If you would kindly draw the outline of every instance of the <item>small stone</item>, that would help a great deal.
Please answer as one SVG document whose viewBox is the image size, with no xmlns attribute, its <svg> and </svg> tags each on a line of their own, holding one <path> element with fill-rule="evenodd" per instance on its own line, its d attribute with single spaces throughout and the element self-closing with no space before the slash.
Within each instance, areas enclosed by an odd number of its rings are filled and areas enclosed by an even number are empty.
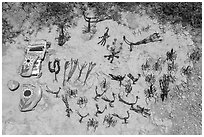
<svg viewBox="0 0 204 137">
<path fill-rule="evenodd" d="M 17 81 L 13 80 L 9 80 L 7 84 L 7 87 L 12 91 L 14 91 L 18 89 L 20 85 L 21 84 Z"/>
<path fill-rule="evenodd" d="M 81 38 L 85 41 L 86 41 L 90 40 L 93 36 L 93 34 L 87 33 L 83 34 L 82 33 Z"/>
</svg>

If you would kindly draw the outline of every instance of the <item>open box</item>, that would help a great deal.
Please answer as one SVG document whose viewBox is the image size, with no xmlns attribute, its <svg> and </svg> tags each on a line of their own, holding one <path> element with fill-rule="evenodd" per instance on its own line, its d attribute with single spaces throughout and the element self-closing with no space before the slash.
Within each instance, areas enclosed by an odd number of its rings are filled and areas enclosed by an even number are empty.
<svg viewBox="0 0 204 137">
<path fill-rule="evenodd" d="M 52 43 L 45 41 L 47 40 L 36 40 L 36 41 L 32 43 L 25 49 L 25 53 L 24 60 L 20 68 L 20 75 L 23 77 L 28 77 L 35 76 L 40 77 L 41 75 L 41 71 L 42 61 L 44 60 L 47 49 L 50 48 L 51 44 Z"/>
</svg>

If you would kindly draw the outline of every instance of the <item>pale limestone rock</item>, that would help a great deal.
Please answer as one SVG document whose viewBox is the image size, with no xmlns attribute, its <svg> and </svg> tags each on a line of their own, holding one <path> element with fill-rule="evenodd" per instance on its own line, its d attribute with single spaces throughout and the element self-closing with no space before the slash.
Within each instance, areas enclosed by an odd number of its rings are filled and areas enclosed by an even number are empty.
<svg viewBox="0 0 204 137">
<path fill-rule="evenodd" d="M 13 80 L 9 80 L 7 84 L 8 88 L 12 91 L 14 91 L 18 89 L 20 85 L 21 84 L 17 81 Z"/>
</svg>

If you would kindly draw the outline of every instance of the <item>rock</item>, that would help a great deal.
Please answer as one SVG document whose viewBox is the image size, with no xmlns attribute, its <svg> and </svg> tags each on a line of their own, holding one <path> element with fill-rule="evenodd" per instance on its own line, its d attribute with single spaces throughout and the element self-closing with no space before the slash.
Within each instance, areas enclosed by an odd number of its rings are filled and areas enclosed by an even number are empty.
<svg viewBox="0 0 204 137">
<path fill-rule="evenodd" d="M 17 81 L 13 80 L 9 80 L 7 84 L 7 87 L 12 91 L 14 91 L 18 89 L 20 85 L 21 84 Z"/>
<path fill-rule="evenodd" d="M 93 35 L 90 33 L 84 33 L 86 34 L 82 34 L 81 37 L 84 41 L 89 41 L 92 37 Z"/>
</svg>

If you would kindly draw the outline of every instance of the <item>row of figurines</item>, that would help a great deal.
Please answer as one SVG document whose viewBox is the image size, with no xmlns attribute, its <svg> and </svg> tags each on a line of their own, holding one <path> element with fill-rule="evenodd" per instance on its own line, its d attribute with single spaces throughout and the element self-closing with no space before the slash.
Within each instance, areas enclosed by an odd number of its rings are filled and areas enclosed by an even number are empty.
<svg viewBox="0 0 204 137">
<path fill-rule="evenodd" d="M 31 83 L 33 84 L 23 84 L 22 87 L 24 92 L 22 92 L 19 106 L 21 111 L 24 112 L 31 111 L 35 108 L 42 97 L 42 89 L 40 85 L 36 83 L 35 84 Z M 116 113 L 107 115 L 104 118 L 103 125 L 104 123 L 108 124 L 107 127 L 114 126 L 117 121 L 112 118 L 113 116 L 121 120 L 123 120 L 122 124 L 128 124 L 128 119 L 129 121 L 130 115 L 129 110 L 134 112 L 140 114 L 146 118 L 150 116 L 150 109 L 145 108 L 140 106 L 141 105 L 136 105 L 139 98 L 137 95 L 136 98 L 134 102 L 129 102 L 124 99 L 123 98 L 119 93 L 118 95 L 118 101 L 119 101 L 130 107 L 130 108 L 127 112 L 127 116 L 120 115 Z M 70 117 L 73 112 L 74 112 L 72 108 L 70 106 L 68 100 L 68 98 L 76 98 L 77 96 L 77 90 L 75 89 L 67 89 L 67 92 L 61 96 L 64 103 L 66 107 L 67 117 Z M 84 96 L 78 98 L 77 103 L 81 109 L 82 108 L 85 107 L 88 102 L 88 99 Z M 97 102 L 95 105 L 97 110 L 95 114 L 95 117 L 97 117 L 102 114 L 103 114 L 106 109 L 107 111 L 107 104 L 103 109 L 99 108 L 99 106 Z M 90 127 L 96 128 L 98 126 L 92 122 L 97 121 L 95 118 L 89 118 L 87 122 L 87 129 L 89 130 Z M 82 123 L 85 118 L 89 116 L 90 117 L 90 114 L 88 113 L 85 115 L 81 114 L 80 112 L 76 110 L 76 115 L 77 113 L 80 117 L 79 122 Z M 103 95 L 102 100 L 106 101 L 109 103 L 110 107 L 113 107 L 113 102 L 109 102 L 105 99 L 108 97 L 104 96 Z M 52 93 L 48 87 L 45 91 Z M 60 87 L 57 92 L 59 93 Z M 59 97 L 57 93 L 56 97 Z M 115 96 L 113 93 L 113 97 L 115 98 Z"/>
<path fill-rule="evenodd" d="M 36 107 L 36 105 L 40 99 L 41 98 L 42 90 L 38 84 L 37 88 L 36 85 L 30 84 L 23 84 L 23 88 L 21 96 L 21 104 L 20 106 L 26 106 L 29 108 L 24 109 L 22 109 L 25 107 L 21 107 L 22 110 L 23 111 L 25 111 L 32 110 L 35 105 Z M 100 84 L 101 93 L 98 93 L 98 88 L 96 85 L 95 92 L 95 97 L 93 98 L 96 102 L 100 98 L 106 102 L 108 102 L 110 107 L 113 107 L 113 103 L 115 102 L 116 93 L 112 93 L 113 99 L 110 99 L 108 98 L 104 95 L 107 91 L 110 85 L 108 82 L 107 83 L 105 78 Z M 119 76 L 121 75 L 116 76 L 109 74 L 112 78 L 111 80 L 115 80 L 120 82 L 120 86 L 122 85 L 125 87 L 126 97 L 128 97 L 128 96 L 132 90 L 132 87 L 129 79 L 126 84 L 122 84 L 122 81 L 124 80 L 125 76 Z M 67 97 L 72 98 L 78 97 L 77 96 L 77 89 L 74 90 L 74 89 L 67 88 L 67 86 L 63 86 L 63 88 L 66 92 L 66 97 L 64 94 L 62 97 L 63 102 L 64 102 L 67 107 L 69 106 L 68 102 Z M 146 92 L 147 98 L 154 97 L 153 93 L 156 91 L 155 86 L 153 86 L 154 76 L 150 75 L 148 75 L 145 79 L 145 81 L 151 83 L 149 88 L 145 90 Z M 164 90 L 168 90 L 168 86 L 171 81 L 171 77 L 167 75 L 164 75 L 163 79 L 160 79 L 161 89 Z M 80 97 L 77 103 L 80 107 L 81 108 L 86 105 L 88 101 L 86 97 Z M 46 91 L 49 93 L 55 94 L 57 98 L 58 97 L 60 96 L 58 95 L 61 89 L 61 87 L 60 86 L 58 91 L 52 91 L 46 84 Z M 126 101 L 122 100 L 120 96 L 118 94 L 119 101 L 120 101 L 128 105 L 132 104 Z M 137 81 L 133 81 L 134 80 L 136 79 L 137 80 L 139 79 L 140 75 L 138 75 L 138 78 L 132 79 L 133 84 Z M 132 74 L 129 73 L 127 76 L 131 79 L 133 77 Z M 28 103 L 32 106 L 30 108 L 28 107 L 30 106 L 26 104 Z M 37 93 L 39 94 L 34 94 Z M 29 103 L 32 102 L 34 103 Z"/>
<path fill-rule="evenodd" d="M 42 91 L 41 84 L 39 84 L 39 82 L 24 84 L 22 84 L 22 87 L 18 81 L 13 80 L 9 80 L 7 84 L 8 88 L 12 91 L 14 91 L 18 89 L 21 86 L 21 92 L 22 90 L 20 97 L 20 109 L 22 112 L 29 111 L 33 110 L 36 105 L 37 107 L 37 103 L 41 100 L 42 95 Z M 102 96 L 107 90 L 108 89 L 108 85 L 106 82 L 106 80 L 104 80 L 100 85 L 102 92 L 102 94 L 99 94 L 97 91 L 97 85 L 95 91 L 96 93 L 96 97 L 95 95 L 94 100 L 98 100 L 98 98 Z M 76 97 L 77 91 L 77 90 L 70 89 L 66 89 L 67 85 L 63 85 L 63 89 L 67 91 L 67 95 L 68 94 L 70 98 Z M 46 91 L 49 93 L 55 94 L 57 98 L 58 96 L 59 98 L 59 93 L 61 89 L 61 87 L 59 87 L 58 91 L 54 91 L 49 88 L 46 83 Z M 78 106 L 79 104 L 81 108 L 87 101 L 87 99 L 83 97 L 81 97 L 78 102 Z M 110 100 L 104 97 L 103 99 L 106 101 L 110 101 Z M 116 78 L 121 76 L 119 75 L 120 76 L 115 76 Z M 72 77 L 67 77 L 70 78 Z M 114 79 L 117 80 L 119 79 Z M 126 84 L 125 86 L 127 87 Z M 128 83 L 127 85 L 129 85 Z M 67 84 L 67 81 L 66 82 Z"/>
<path fill-rule="evenodd" d="M 42 90 L 40 85 L 36 83 L 34 84 L 30 84 L 23 84 L 22 87 L 21 97 L 20 104 L 20 109 L 22 112 L 25 111 L 29 111 L 33 109 L 37 104 L 40 100 L 42 95 Z M 102 91 L 103 92 L 99 94 L 97 91 L 97 85 L 95 91 L 96 95 L 93 99 L 97 101 L 100 97 L 102 97 L 109 87 L 106 81 L 106 79 L 104 79 L 100 84 L 100 86 Z M 14 91 L 18 89 L 20 85 L 17 81 L 11 80 L 8 83 L 8 88 L 12 91 Z M 120 82 L 124 79 L 124 75 L 123 77 L 119 75 L 117 76 L 110 74 L 109 75 L 111 76 L 112 80 L 115 80 Z M 50 93 L 55 94 L 57 98 L 61 88 L 60 86 L 58 91 L 52 91 L 46 84 L 46 91 Z M 125 87 L 127 94 L 132 90 L 131 83 L 126 83 L 128 84 L 122 85 Z M 138 78 L 134 78 L 130 72 L 127 76 L 133 81 L 133 85 L 139 79 L 140 75 L 138 75 Z M 68 92 L 70 98 L 75 96 L 77 91 L 69 89 Z M 80 98 L 80 99 L 78 102 L 79 105 L 82 105 L 87 102 L 87 100 L 83 98 Z M 108 97 L 103 97 L 103 100 L 110 103 L 110 106 L 113 106 L 111 105 L 113 101 L 107 98 Z M 68 74 L 68 78 L 69 79 L 65 80 L 67 83 L 70 78 Z M 73 75 L 73 71 L 70 69 L 71 74 Z M 63 85 L 63 89 L 67 86 Z M 67 68 L 66 66 L 65 68 Z M 72 67 L 73 69 L 73 66 Z M 121 84 L 120 85 L 121 87 Z"/>
<path fill-rule="evenodd" d="M 51 45 L 51 43 L 46 41 L 47 40 L 37 40 L 29 45 L 26 49 L 25 52 L 25 57 L 23 62 L 20 68 L 20 75 L 23 77 L 27 77 L 34 76 L 41 77 L 42 73 L 41 71 L 42 61 L 44 60 L 46 52 L 47 52 Z M 154 42 L 162 40 L 158 38 L 160 38 L 160 37 L 158 33 L 155 33 L 140 42 L 133 43 L 128 41 L 125 37 L 125 36 L 123 37 L 124 41 L 132 47 L 134 45 L 142 44 L 146 44 L 149 42 Z M 105 58 L 108 58 L 108 61 L 109 59 L 111 64 L 115 58 L 119 58 L 118 54 L 120 53 L 120 48 L 117 52 L 114 46 L 110 48 L 111 55 L 104 55 Z M 51 62 L 48 63 L 50 72 L 55 72 L 55 74 L 59 73 L 60 69 L 59 64 L 59 60 L 55 60 L 53 64 L 53 68 L 51 68 Z M 108 29 L 109 31 L 108 27 L 107 30 L 103 37 L 99 37 L 103 39 L 97 44 L 100 44 L 104 45 L 109 35 L 108 34 Z M 173 48 L 171 52 L 168 52 L 168 55 L 170 58 L 174 58 L 174 53 Z M 113 45 L 114 45 L 116 44 L 116 40 L 118 39 L 114 39 Z"/>
<path fill-rule="evenodd" d="M 163 93 L 161 96 L 162 100 L 163 101 L 166 96 L 166 99 L 169 91 L 168 87 L 169 83 L 169 81 L 172 81 L 172 77 L 167 75 L 164 75 L 163 80 L 161 80 L 159 81 L 161 90 Z M 75 60 L 71 59 L 71 68 L 68 75 L 68 77 L 69 78 L 65 79 L 66 68 L 67 69 L 70 63 L 69 61 L 66 61 L 65 64 L 64 78 L 63 83 L 63 87 L 67 81 L 68 82 L 69 82 L 77 66 L 78 62 L 78 60 Z M 153 86 L 154 76 L 149 76 L 149 78 L 147 77 L 144 79 L 147 81 L 151 84 L 148 90 L 145 90 L 148 92 L 144 92 L 148 95 L 146 95 L 148 98 L 153 97 L 153 91 L 155 91 L 155 87 Z M 58 73 L 60 69 L 59 64 L 59 60 L 55 60 L 53 64 L 53 68 L 50 68 L 51 62 L 48 63 L 49 69 L 51 73 L 54 72 L 55 72 L 56 75 Z M 122 82 L 124 79 L 126 75 L 123 76 L 119 75 L 116 76 L 112 74 L 109 74 L 112 80 L 119 81 L 121 87 Z M 90 64 L 89 62 L 89 67 L 85 78 L 84 83 L 85 84 L 88 77 L 91 71 L 96 64 L 91 62 Z M 132 80 L 133 84 L 139 79 L 140 75 L 139 73 L 137 78 L 136 78 L 131 74 L 130 73 L 126 76 L 131 80 Z M 127 83 L 127 84 L 123 86 L 125 86 L 125 90 L 127 94 L 126 97 L 132 90 L 131 83 Z M 80 68 L 80 72 L 77 79 L 79 79 L 81 75 L 82 71 L 86 66 L 88 64 L 84 63 L 81 67 L 82 68 L 78 67 Z M 99 94 L 96 92 L 95 100 L 97 100 L 97 98 L 103 96 L 103 94 L 106 92 L 101 92 L 103 93 Z M 106 99 L 107 102 L 111 102 L 111 100 L 110 99 Z M 25 97 L 26 102 L 28 99 L 28 97 Z M 145 63 L 143 67 L 146 68 L 145 65 L 148 65 L 146 64 Z M 188 68 L 191 69 L 188 66 L 186 69 Z M 184 72 L 182 73 L 186 73 L 188 72 Z M 28 91 L 25 92 L 28 93 Z M 59 92 L 54 92 L 57 93 Z M 57 67 L 57 71 L 56 69 Z M 151 77 L 153 78 L 150 78 Z M 51 90 L 50 91 L 51 93 Z"/>
<path fill-rule="evenodd" d="M 23 84 L 23 91 L 21 95 L 21 98 L 19 106 L 21 111 L 24 112 L 29 111 L 34 109 L 34 108 L 40 100 L 42 96 L 42 91 L 41 87 L 37 84 Z M 139 113 L 146 117 L 150 116 L 149 109 L 136 105 L 137 101 L 140 97 L 136 96 L 136 100 L 133 102 L 129 102 L 123 99 L 119 93 L 118 95 L 118 100 L 126 105 L 130 106 L 130 110 L 135 111 L 133 112 Z M 113 114 L 106 115 L 104 118 L 103 125 L 104 123 L 108 124 L 107 127 L 114 126 L 116 122 L 117 121 L 113 120 L 113 116 L 114 116 L 120 119 L 124 120 L 123 124 L 127 124 L 130 116 L 129 109 L 127 112 L 127 116 L 121 116 L 115 113 Z M 66 108 L 67 116 L 70 117 L 70 114 L 73 113 L 73 112 L 69 105 L 67 97 L 68 97 L 72 98 L 77 96 L 77 90 L 68 89 L 67 94 L 62 95 L 62 99 L 65 104 Z M 115 102 L 115 95 L 113 92 L 113 100 L 109 99 L 105 96 L 100 96 L 102 94 L 98 94 L 97 90 L 97 86 L 96 88 L 96 95 L 94 98 L 96 101 L 101 97 L 101 99 L 107 102 L 108 102 L 110 107 L 113 107 L 113 102 Z M 170 90 L 165 87 L 168 86 L 170 81 L 170 77 L 166 75 L 162 77 L 164 78 L 159 81 L 161 86 L 164 90 L 169 91 L 167 90 Z M 97 119 L 93 118 L 89 118 L 87 122 L 87 129 L 89 130 L 90 126 L 94 128 L 95 131 L 98 126 L 98 122 Z M 84 96 L 85 97 L 80 97 L 77 102 L 77 103 L 81 108 L 86 106 L 88 99 Z M 98 105 L 99 104 L 96 104 L 96 108 L 97 110 L 95 114 L 96 118 L 98 115 L 103 114 L 106 109 L 107 109 L 107 105 L 101 110 Z M 121 75 L 116 76 L 111 74 L 109 74 L 113 80 L 119 81 L 121 83 L 125 76 L 119 76 Z M 100 85 L 101 89 L 105 94 L 106 89 L 108 89 L 106 80 L 104 80 Z M 81 115 L 79 111 L 77 111 L 77 113 L 80 117 L 79 123 L 80 121 L 80 124 L 83 120 L 83 119 L 90 115 L 89 114 L 88 112 L 86 115 Z M 54 92 L 47 87 L 46 91 L 57 95 L 58 97 L 58 94 L 61 88 L 56 92 Z M 151 85 L 148 92 L 151 92 L 156 89 Z M 131 79 L 130 74 L 126 75 Z M 152 80 L 147 80 L 148 82 Z M 135 105 L 137 106 L 135 108 L 134 104 Z M 134 82 L 133 79 L 132 82 Z"/>
<path fill-rule="evenodd" d="M 65 64 L 64 78 L 63 83 L 63 87 L 67 81 L 68 82 L 69 82 L 77 66 L 78 62 L 78 60 L 75 60 L 71 59 L 71 68 L 68 75 L 68 77 L 69 78 L 65 79 L 66 68 L 67 69 L 70 63 L 69 61 L 66 61 Z M 167 75 L 164 75 L 163 80 L 158 81 L 160 82 L 160 87 L 163 92 L 162 99 L 163 101 L 165 96 L 167 99 L 167 95 L 169 91 L 168 87 L 169 83 L 168 81 L 172 81 L 172 77 Z M 152 92 L 156 90 L 153 89 L 155 89 L 153 85 L 154 82 L 151 81 L 154 81 L 154 76 L 148 76 L 153 78 L 150 78 L 146 77 L 145 79 L 151 84 L 147 93 L 148 93 L 147 96 L 149 97 L 153 96 L 152 93 Z M 55 72 L 56 75 L 59 72 L 59 60 L 55 60 L 53 64 L 53 68 L 50 68 L 51 62 L 48 63 L 49 69 L 51 73 L 54 72 Z M 122 82 L 124 79 L 126 75 L 123 76 L 119 75 L 116 76 L 112 74 L 109 74 L 112 80 L 119 81 L 121 87 Z M 91 62 L 90 64 L 89 62 L 89 66 L 84 82 L 85 84 L 88 77 L 88 76 L 93 68 L 96 64 Z M 130 82 L 123 86 L 125 86 L 125 90 L 127 94 L 126 97 L 131 92 L 132 88 Z M 126 76 L 131 80 L 132 80 L 133 84 L 139 79 L 140 75 L 139 73 L 137 78 L 136 78 L 131 74 L 130 73 Z M 81 75 L 83 68 L 85 68 L 87 64 L 86 63 L 82 65 L 80 69 L 80 72 L 77 79 L 79 79 Z M 102 94 L 98 94 L 96 91 L 96 95 L 95 99 L 96 99 L 104 94 L 105 92 L 100 93 Z M 184 72 L 182 73 L 188 73 L 185 71 L 187 71 L 186 69 L 190 69 L 191 68 L 187 67 Z M 146 64 L 145 63 L 143 67 L 146 68 L 145 65 L 148 65 Z M 24 100 L 28 100 L 28 97 L 24 97 L 27 98 Z M 58 68 L 57 70 L 54 69 Z M 108 100 L 107 98 L 106 100 Z"/>
</svg>

